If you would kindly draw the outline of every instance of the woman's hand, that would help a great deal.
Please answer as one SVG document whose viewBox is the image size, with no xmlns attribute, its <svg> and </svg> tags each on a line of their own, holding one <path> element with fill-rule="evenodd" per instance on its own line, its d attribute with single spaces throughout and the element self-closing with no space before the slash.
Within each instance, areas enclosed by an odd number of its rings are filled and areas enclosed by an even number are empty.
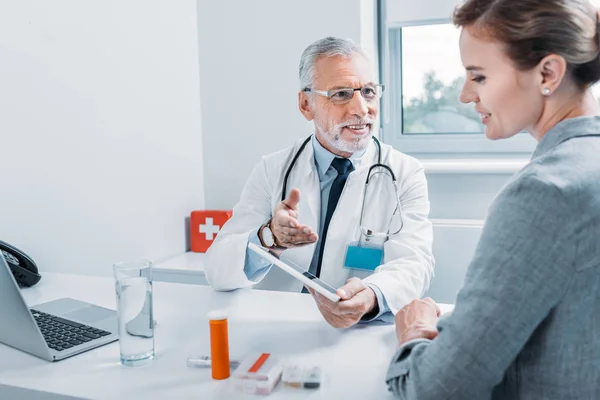
<svg viewBox="0 0 600 400">
<path fill-rule="evenodd" d="M 416 299 L 402 308 L 395 316 L 396 328 L 396 332 L 400 345 L 412 339 L 422 338 L 433 339 L 437 336 L 438 332 L 436 328 L 437 321 L 441 313 L 439 308 L 435 302 L 429 297 L 424 299 Z"/>
</svg>

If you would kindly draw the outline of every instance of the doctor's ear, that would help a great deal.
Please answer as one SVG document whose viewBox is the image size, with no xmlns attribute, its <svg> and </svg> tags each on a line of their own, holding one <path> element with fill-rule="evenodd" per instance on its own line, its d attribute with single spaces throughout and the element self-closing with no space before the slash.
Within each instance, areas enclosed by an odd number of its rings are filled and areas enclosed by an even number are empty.
<svg viewBox="0 0 600 400">
<path fill-rule="evenodd" d="M 298 95 L 299 110 L 307 120 L 307 121 L 311 121 L 314 119 L 314 115 L 311 103 L 311 99 L 309 98 L 309 94 L 303 91 L 300 91 Z"/>
</svg>

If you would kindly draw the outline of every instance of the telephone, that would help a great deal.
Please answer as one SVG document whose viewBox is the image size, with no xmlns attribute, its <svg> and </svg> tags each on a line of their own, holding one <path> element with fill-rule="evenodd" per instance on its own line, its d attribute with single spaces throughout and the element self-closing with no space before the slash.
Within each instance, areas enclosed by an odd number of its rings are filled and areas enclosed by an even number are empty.
<svg viewBox="0 0 600 400">
<path fill-rule="evenodd" d="M 41 275 L 38 273 L 38 269 L 34 261 L 22 251 L 12 246 L 5 242 L 0 241 L 0 254 L 2 254 L 11 270 L 17 283 L 21 287 L 29 287 L 35 285 L 41 279 Z"/>
</svg>

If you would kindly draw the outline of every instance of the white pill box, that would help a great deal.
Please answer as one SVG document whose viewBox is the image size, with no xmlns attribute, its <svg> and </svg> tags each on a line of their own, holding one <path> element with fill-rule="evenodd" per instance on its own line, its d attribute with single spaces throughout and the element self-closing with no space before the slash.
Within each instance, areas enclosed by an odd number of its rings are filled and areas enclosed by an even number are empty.
<svg viewBox="0 0 600 400">
<path fill-rule="evenodd" d="M 282 377 L 283 387 L 297 389 L 301 388 L 308 389 L 317 389 L 320 387 L 322 378 L 322 370 L 318 367 L 304 367 L 292 364 L 284 366 Z"/>
<path fill-rule="evenodd" d="M 245 393 L 261 395 L 269 395 L 281 378 L 283 369 L 283 364 L 280 358 L 269 353 L 255 353 L 245 358 L 232 374 L 232 380 L 236 389 Z"/>
</svg>

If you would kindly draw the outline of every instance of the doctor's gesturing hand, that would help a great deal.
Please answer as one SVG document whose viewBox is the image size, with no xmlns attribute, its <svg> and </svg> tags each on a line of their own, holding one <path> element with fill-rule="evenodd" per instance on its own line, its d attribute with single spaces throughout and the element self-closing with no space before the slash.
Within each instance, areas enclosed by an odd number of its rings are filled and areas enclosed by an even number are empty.
<svg viewBox="0 0 600 400">
<path fill-rule="evenodd" d="M 342 298 L 339 302 L 333 302 L 310 288 L 307 289 L 312 294 L 321 313 L 327 322 L 335 328 L 347 328 L 357 323 L 366 314 L 372 311 L 377 305 L 377 299 L 374 291 L 361 280 L 359 278 L 353 277 L 348 280 L 346 284 L 337 290 L 337 294 Z"/>
<path fill-rule="evenodd" d="M 280 247 L 289 248 L 296 247 L 316 242 L 318 238 L 317 234 L 313 232 L 312 227 L 305 225 L 301 225 L 298 220 L 298 205 L 300 201 L 300 192 L 298 188 L 293 188 L 286 199 L 279 203 L 274 210 L 272 219 L 269 225 L 274 235 L 276 244 Z"/>
</svg>

